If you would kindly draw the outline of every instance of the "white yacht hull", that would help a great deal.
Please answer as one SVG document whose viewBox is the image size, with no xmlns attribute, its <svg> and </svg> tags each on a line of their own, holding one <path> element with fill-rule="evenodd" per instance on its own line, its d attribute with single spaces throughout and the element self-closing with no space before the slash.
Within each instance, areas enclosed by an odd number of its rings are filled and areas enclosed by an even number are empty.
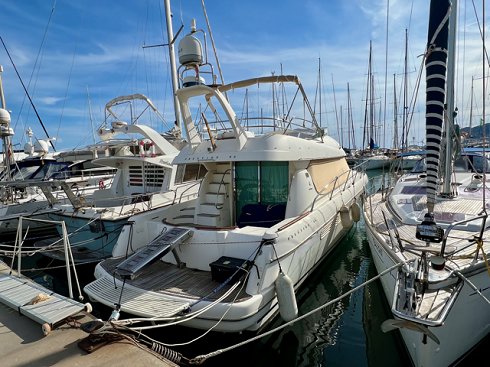
<svg viewBox="0 0 490 367">
<path fill-rule="evenodd" d="M 236 302 L 221 302 L 197 317 L 184 321 L 182 325 L 193 328 L 225 332 L 256 331 L 262 328 L 276 315 L 279 310 L 274 282 L 279 272 L 278 262 L 270 260 L 274 257 L 274 250 L 264 245 L 262 259 L 257 257 L 256 261 L 260 274 L 258 278 L 253 266 L 245 288 L 252 297 Z M 348 231 L 350 227 L 344 227 L 341 223 L 340 215 L 333 205 L 319 210 L 281 232 L 274 244 L 279 254 L 282 270 L 293 280 L 295 292 Z M 246 227 L 232 231 L 220 240 L 216 239 L 215 231 L 196 230 L 190 242 L 185 244 L 179 252 L 180 258 L 190 266 L 187 260 L 192 256 L 193 262 L 198 261 L 207 265 L 218 258 L 220 253 L 233 257 L 248 258 L 262 239 L 265 229 Z M 118 298 L 116 294 L 113 298 L 98 294 L 89 287 L 84 289 L 93 300 L 111 307 L 115 306 L 113 300 Z M 111 274 L 99 264 L 96 268 L 95 275 L 97 279 L 105 278 L 112 285 L 115 280 Z M 185 297 L 179 297 L 161 293 L 152 295 L 163 302 L 175 301 L 181 303 L 189 300 Z M 143 317 L 154 317 L 141 308 L 133 310 L 125 309 L 124 304 L 121 310 Z M 198 312 L 213 303 L 209 301 L 201 301 L 191 308 L 192 312 Z M 298 235 L 305 226 L 317 227 L 306 235 Z M 294 237 L 302 237 L 301 242 L 294 245 Z M 328 215 L 329 221 L 323 222 L 318 219 Z M 352 204 L 355 197 L 351 196 L 348 204 Z M 172 255 L 163 258 L 172 262 Z M 122 285 L 121 280 L 116 280 L 116 284 Z M 336 200 L 341 201 L 340 197 Z"/>
</svg>

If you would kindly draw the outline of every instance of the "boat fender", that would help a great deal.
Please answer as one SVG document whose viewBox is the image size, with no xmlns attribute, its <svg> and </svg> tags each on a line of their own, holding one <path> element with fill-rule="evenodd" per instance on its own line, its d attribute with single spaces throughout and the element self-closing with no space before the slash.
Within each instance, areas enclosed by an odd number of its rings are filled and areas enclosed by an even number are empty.
<svg viewBox="0 0 490 367">
<path fill-rule="evenodd" d="M 351 209 L 351 211 L 352 220 L 355 222 L 359 222 L 361 217 L 361 212 L 359 204 L 356 202 L 354 202 L 351 206 L 350 211 Z"/>
<path fill-rule="evenodd" d="M 349 229 L 352 225 L 352 221 L 350 215 L 349 209 L 345 206 L 342 206 L 340 209 L 340 217 L 342 226 L 346 229 Z"/>
<path fill-rule="evenodd" d="M 280 272 L 275 282 L 276 291 L 278 302 L 280 315 L 285 322 L 290 321 L 296 318 L 298 314 L 298 309 L 292 280 L 284 272 Z"/>
</svg>

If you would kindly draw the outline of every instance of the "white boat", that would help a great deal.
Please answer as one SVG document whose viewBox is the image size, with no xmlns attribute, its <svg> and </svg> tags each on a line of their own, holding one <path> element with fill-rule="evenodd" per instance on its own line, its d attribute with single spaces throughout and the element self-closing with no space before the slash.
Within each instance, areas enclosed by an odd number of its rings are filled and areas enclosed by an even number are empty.
<svg viewBox="0 0 490 367">
<path fill-rule="evenodd" d="M 191 202 L 174 216 L 165 214 L 144 217 L 123 228 L 111 258 L 100 262 L 95 269 L 96 280 L 83 289 L 91 299 L 109 306 L 117 305 L 111 325 L 131 323 L 136 320 L 115 320 L 122 312 L 157 323 L 176 322 L 188 327 L 227 332 L 256 331 L 263 327 L 279 312 L 286 321 L 297 317 L 296 292 L 360 217 L 358 201 L 368 180 L 366 174 L 349 168 L 342 147 L 318 125 L 302 85 L 296 76 L 286 75 L 254 78 L 224 85 L 204 84 L 200 78 L 204 65 L 202 54 L 187 51 L 190 44 L 194 50 L 202 50 L 193 31 L 179 44 L 181 86 L 176 93 L 182 112 L 183 122 L 189 143 L 175 158 L 174 164 L 201 163 L 207 170 L 196 202 Z M 232 104 L 244 109 L 233 109 Z"/>
<path fill-rule="evenodd" d="M 171 164 L 179 150 L 162 135 L 150 127 L 140 123 L 142 112 L 135 109 L 136 103 L 141 102 L 146 106 L 143 110 L 150 109 L 157 112 L 152 102 L 143 94 L 116 97 L 106 104 L 106 123 L 112 118 L 111 126 L 99 129 L 99 134 L 102 140 L 111 140 L 117 135 L 130 135 L 137 141 L 131 145 L 124 144 L 117 155 L 93 159 L 92 164 L 113 168 L 116 172 L 110 186 L 100 185 L 89 198 L 78 195 L 69 195 L 70 202 L 55 203 L 53 207 L 56 211 L 45 215 L 46 219 L 64 222 L 68 231 L 74 262 L 96 262 L 110 256 L 121 230 L 130 217 L 144 213 L 153 216 L 156 210 L 163 208 L 163 213 L 173 204 L 178 205 L 196 198 L 204 168 L 197 162 L 185 162 L 178 166 Z M 51 258 L 64 259 L 62 226 L 58 226 L 59 236 L 36 243 L 37 247 L 43 247 L 43 254 Z M 117 110 L 118 105 L 125 109 L 129 103 L 131 107 L 130 123 L 123 122 Z M 181 142 L 178 138 L 174 144 L 180 147 Z"/>
<path fill-rule="evenodd" d="M 90 163 L 86 160 L 79 160 L 75 162 L 58 160 L 55 154 L 49 152 L 49 143 L 45 140 L 37 139 L 33 144 L 32 139 L 33 134 L 31 129 L 26 130 L 29 140 L 24 147 L 24 158 L 20 160 L 16 159 L 21 155 L 13 152 L 11 139 L 14 134 L 13 130 L 10 126 L 10 114 L 6 109 L 3 87 L 0 75 L 0 97 L 1 101 L 0 116 L 0 136 L 2 140 L 3 152 L 2 156 L 3 160 L 2 169 L 0 173 L 0 233 L 3 253 L 10 251 L 9 241 L 13 239 L 17 231 L 19 217 L 24 216 L 40 217 L 53 210 L 42 191 L 49 190 L 51 196 L 61 200 L 65 197 L 63 191 L 57 190 L 56 185 L 50 183 L 55 176 L 58 180 L 62 179 L 66 185 L 77 185 L 77 189 L 85 194 L 97 187 L 100 181 L 107 182 L 113 173 L 102 167 L 91 170 Z M 41 222 L 34 222 L 29 224 L 29 230 L 26 235 L 31 238 L 35 236 L 49 234 L 48 228 L 53 227 Z M 36 185 L 36 182 L 41 183 L 43 187 Z"/>
<path fill-rule="evenodd" d="M 367 151 L 360 154 L 360 155 L 354 158 L 352 164 L 355 165 L 362 165 L 363 170 L 374 170 L 386 168 L 389 168 L 392 161 L 388 156 L 381 152 L 371 152 Z"/>
<path fill-rule="evenodd" d="M 369 244 L 376 269 L 382 275 L 381 282 L 394 317 L 382 324 L 383 331 L 399 330 L 414 366 L 449 366 L 460 362 L 490 332 L 490 272 L 488 257 L 490 250 L 487 196 L 490 192 L 487 179 L 489 159 L 481 154 L 455 153 L 452 148 L 453 142 L 441 139 L 441 125 L 448 131 L 452 131 L 454 105 L 452 89 L 454 78 L 454 54 L 456 14 L 456 3 L 445 0 L 431 0 L 427 53 L 426 57 L 427 91 L 426 123 L 427 127 L 427 149 L 424 164 L 373 194 L 365 198 L 363 210 Z M 439 171 L 439 163 L 443 156 L 439 151 L 441 145 L 445 146 L 447 169 Z M 447 88 L 445 88 L 446 64 L 446 49 L 447 53 Z"/>
</svg>

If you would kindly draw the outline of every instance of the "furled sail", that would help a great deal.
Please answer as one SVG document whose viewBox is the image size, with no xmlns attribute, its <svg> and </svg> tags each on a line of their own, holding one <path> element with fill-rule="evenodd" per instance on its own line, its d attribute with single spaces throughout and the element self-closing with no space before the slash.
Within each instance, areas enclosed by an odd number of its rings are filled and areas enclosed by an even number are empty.
<svg viewBox="0 0 490 367">
<path fill-rule="evenodd" d="M 451 0 L 432 0 L 430 6 L 430 14 L 428 32 L 428 40 L 425 63 L 426 71 L 426 136 L 427 152 L 426 156 L 427 176 L 427 200 L 428 212 L 432 213 L 434 208 L 440 156 L 440 150 L 442 130 L 444 118 L 444 111 L 446 80 L 448 37 L 448 26 L 451 4 Z"/>
</svg>

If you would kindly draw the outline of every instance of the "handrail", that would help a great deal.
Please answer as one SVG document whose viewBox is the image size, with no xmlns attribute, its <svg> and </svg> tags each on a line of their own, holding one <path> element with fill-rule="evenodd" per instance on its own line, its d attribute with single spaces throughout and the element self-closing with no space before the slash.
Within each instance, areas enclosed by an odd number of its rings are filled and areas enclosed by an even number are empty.
<svg viewBox="0 0 490 367">
<path fill-rule="evenodd" d="M 65 222 L 63 221 L 56 221 L 19 216 L 16 238 L 12 255 L 12 259 L 10 268 L 12 272 L 15 257 L 17 253 L 17 272 L 18 276 L 21 276 L 21 270 L 22 246 L 24 241 L 22 233 L 23 231 L 23 220 L 45 223 L 51 223 L 57 225 L 61 225 L 62 231 L 63 243 L 67 276 L 68 289 L 70 298 L 73 299 L 73 292 L 71 279 L 70 262 L 72 267 L 79 294 L 79 299 L 83 301 L 83 298 L 79 282 L 76 268 L 69 240 Z"/>
<path fill-rule="evenodd" d="M 349 180 L 350 172 L 353 168 L 349 168 L 349 169 L 345 171 L 340 174 L 323 186 L 322 190 L 320 191 L 314 199 L 311 205 L 310 211 L 311 213 L 314 209 L 316 203 L 319 198 L 324 196 L 330 194 L 330 196 L 329 200 L 332 200 L 333 195 L 335 190 L 339 188 L 341 186 L 337 187 L 336 185 L 339 178 L 347 174 L 347 177 L 345 182 L 346 184 Z M 326 192 L 322 192 L 325 190 L 330 186 L 333 181 L 334 185 L 331 191 Z M 344 190 L 346 189 L 346 185 L 344 185 Z M 353 180 L 352 178 L 351 181 Z"/>
<path fill-rule="evenodd" d="M 190 185 L 184 190 L 183 191 L 180 195 L 179 201 L 178 203 L 180 204 L 185 193 L 192 188 L 197 185 L 199 185 L 199 187 L 202 183 L 202 179 L 201 179 Z M 175 202 L 176 197 L 177 193 L 177 189 L 175 192 L 174 204 Z M 199 190 L 198 191 L 199 193 Z"/>
<path fill-rule="evenodd" d="M 218 195 L 220 194 L 221 186 L 224 186 L 225 183 L 224 180 L 225 175 L 232 171 L 230 170 L 232 169 L 228 169 L 223 172 L 222 175 L 219 185 L 218 190 L 216 194 L 215 208 L 219 210 L 221 210 L 222 209 L 224 205 L 218 205 Z M 226 195 L 226 188 L 225 186 L 225 192 L 224 192 Z"/>
<path fill-rule="evenodd" d="M 257 133 L 271 132 L 273 131 L 277 133 L 287 134 L 289 132 L 299 131 L 304 133 L 308 132 L 312 137 L 318 132 L 314 129 L 305 127 L 304 122 L 312 122 L 309 120 L 304 118 L 296 117 L 291 121 L 287 120 L 287 121 L 277 117 L 263 116 L 252 117 L 239 117 L 240 123 L 244 126 L 246 126 L 248 131 L 254 131 L 261 130 Z M 209 126 L 212 127 L 213 132 L 217 133 L 229 131 L 231 130 L 231 126 L 224 126 L 223 123 L 225 123 L 229 120 L 221 120 L 219 121 L 208 121 Z M 293 128 L 286 128 L 273 122 L 280 122 L 285 124 L 283 125 L 293 126 Z M 259 121 L 262 123 L 250 124 L 249 121 Z M 215 127 L 216 123 L 225 127 L 219 128 Z M 273 121 L 272 123 L 266 124 L 261 121 Z M 303 122 L 303 123 L 293 123 L 298 120 Z"/>
<path fill-rule="evenodd" d="M 462 224 L 468 223 L 472 221 L 480 219 L 484 219 L 482 225 L 483 227 L 485 224 L 485 219 L 489 216 L 487 215 L 489 214 L 485 213 L 478 216 L 453 223 L 448 226 L 444 234 L 441 247 L 440 256 L 444 258 L 444 254 L 447 242 L 447 239 L 451 230 L 455 227 Z"/>
</svg>

